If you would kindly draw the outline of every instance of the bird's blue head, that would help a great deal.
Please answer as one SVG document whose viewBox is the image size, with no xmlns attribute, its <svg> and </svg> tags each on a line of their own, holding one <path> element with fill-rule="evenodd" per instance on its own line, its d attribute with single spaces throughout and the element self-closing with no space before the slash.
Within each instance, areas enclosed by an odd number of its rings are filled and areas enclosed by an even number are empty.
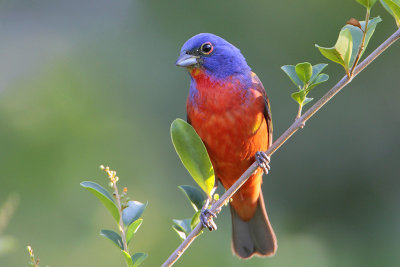
<svg viewBox="0 0 400 267">
<path fill-rule="evenodd" d="M 222 38 L 210 33 L 201 33 L 191 38 L 182 46 L 178 60 L 176 61 L 176 65 L 179 66 L 191 68 L 201 68 L 211 75 L 218 78 L 222 78 L 237 74 L 244 75 L 248 74 L 251 70 L 239 49 Z"/>
</svg>

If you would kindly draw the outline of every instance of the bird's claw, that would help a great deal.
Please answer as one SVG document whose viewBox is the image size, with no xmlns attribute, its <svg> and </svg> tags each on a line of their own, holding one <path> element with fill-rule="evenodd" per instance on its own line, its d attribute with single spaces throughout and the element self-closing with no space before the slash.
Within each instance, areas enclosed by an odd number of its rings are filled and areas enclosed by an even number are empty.
<svg viewBox="0 0 400 267">
<path fill-rule="evenodd" d="M 210 231 L 217 230 L 217 227 L 213 219 L 217 217 L 215 213 L 211 212 L 209 209 L 205 209 L 203 208 L 200 214 L 200 220 L 204 228 L 206 228 L 210 230 Z"/>
<path fill-rule="evenodd" d="M 265 174 L 269 174 L 268 173 L 270 169 L 269 162 L 270 164 L 270 158 L 265 152 L 259 151 L 255 153 L 255 158 L 259 167 L 262 168 Z"/>
</svg>

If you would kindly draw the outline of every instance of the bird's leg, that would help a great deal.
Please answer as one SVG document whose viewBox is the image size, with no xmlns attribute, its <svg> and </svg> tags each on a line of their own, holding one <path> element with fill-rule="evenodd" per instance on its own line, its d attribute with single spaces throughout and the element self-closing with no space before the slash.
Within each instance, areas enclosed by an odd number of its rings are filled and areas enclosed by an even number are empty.
<svg viewBox="0 0 400 267">
<path fill-rule="evenodd" d="M 270 158 L 266 153 L 262 151 L 257 151 L 255 155 L 255 158 L 259 167 L 262 168 L 265 174 L 269 174 L 268 173 L 270 169 L 269 162 L 270 164 Z"/>
<path fill-rule="evenodd" d="M 211 197 L 208 197 L 205 202 L 201 210 L 200 216 L 200 220 L 204 228 L 208 228 L 210 231 L 217 230 L 217 227 L 213 219 L 217 217 L 215 213 L 211 212 L 208 208 L 208 207 L 210 203 Z M 216 183 L 214 187 L 211 191 L 210 195 L 213 196 L 213 195 L 217 188 L 217 180 Z"/>
</svg>

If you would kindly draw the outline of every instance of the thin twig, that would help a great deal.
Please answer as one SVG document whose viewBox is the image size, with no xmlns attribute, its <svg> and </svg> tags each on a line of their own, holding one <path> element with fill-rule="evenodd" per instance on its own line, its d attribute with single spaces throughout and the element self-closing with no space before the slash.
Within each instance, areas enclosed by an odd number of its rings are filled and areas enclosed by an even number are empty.
<svg viewBox="0 0 400 267">
<path fill-rule="evenodd" d="M 119 180 L 118 176 L 116 176 L 116 171 L 110 170 L 109 166 L 105 167 L 101 164 L 100 169 L 106 172 L 112 185 L 114 191 L 113 195 L 115 196 L 117 208 L 118 208 L 119 216 L 119 229 L 121 233 L 121 237 L 123 245 L 123 250 L 129 253 L 127 244 L 126 240 L 126 236 L 125 229 L 123 221 L 122 212 L 121 197 L 120 197 L 117 185 L 118 180 Z"/>
<path fill-rule="evenodd" d="M 306 121 L 311 117 L 323 106 L 355 77 L 391 45 L 400 38 L 400 29 L 399 29 L 376 49 L 363 61 L 355 68 L 352 77 L 350 78 L 346 75 L 318 101 L 311 107 L 286 130 L 272 145 L 266 152 L 269 157 L 292 136 L 298 129 L 303 127 Z M 211 206 L 210 211 L 217 214 L 221 208 L 247 180 L 258 167 L 255 161 L 231 187 L 222 195 L 218 201 Z M 172 266 L 186 250 L 194 240 L 203 228 L 202 224 L 200 222 L 179 246 L 162 265 L 163 267 Z"/>
<path fill-rule="evenodd" d="M 116 182 L 113 183 L 113 187 L 117 206 L 119 212 L 120 218 L 119 222 L 119 226 L 121 234 L 122 241 L 123 243 L 123 247 L 126 252 L 128 252 L 128 248 L 126 240 L 126 235 L 123 221 L 121 204 L 120 197 L 117 186 Z"/>
<path fill-rule="evenodd" d="M 353 77 L 352 76 L 357 65 L 361 57 L 361 55 L 365 47 L 365 43 L 366 35 L 368 31 L 368 26 L 370 14 L 370 10 L 368 7 L 366 13 L 364 30 L 361 29 L 363 32 L 362 42 L 361 43 L 355 60 L 351 70 L 349 74 L 349 77 Z"/>
<path fill-rule="evenodd" d="M 296 118 L 300 118 L 301 116 L 303 104 L 301 104 L 299 103 L 298 113 L 296 117 Z"/>
</svg>

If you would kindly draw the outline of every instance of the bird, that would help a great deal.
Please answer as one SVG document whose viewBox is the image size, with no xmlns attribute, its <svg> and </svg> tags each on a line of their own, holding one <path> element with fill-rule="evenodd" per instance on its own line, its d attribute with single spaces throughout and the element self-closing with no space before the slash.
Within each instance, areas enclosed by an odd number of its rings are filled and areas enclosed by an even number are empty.
<svg viewBox="0 0 400 267">
<path fill-rule="evenodd" d="M 188 123 L 193 127 L 204 143 L 211 160 L 218 181 L 227 189 L 256 161 L 259 167 L 233 196 L 230 202 L 232 222 L 232 250 L 234 254 L 243 259 L 248 259 L 255 255 L 260 256 L 271 256 L 275 254 L 277 249 L 277 240 L 267 214 L 261 188 L 263 172 L 268 173 L 269 169 L 269 158 L 264 152 L 271 146 L 273 127 L 269 101 L 263 85 L 257 76 L 248 65 L 245 58 L 237 47 L 220 37 L 210 33 L 200 33 L 187 40 L 182 47 L 175 65 L 187 68 L 190 76 L 190 87 L 186 105 Z"/>
</svg>

